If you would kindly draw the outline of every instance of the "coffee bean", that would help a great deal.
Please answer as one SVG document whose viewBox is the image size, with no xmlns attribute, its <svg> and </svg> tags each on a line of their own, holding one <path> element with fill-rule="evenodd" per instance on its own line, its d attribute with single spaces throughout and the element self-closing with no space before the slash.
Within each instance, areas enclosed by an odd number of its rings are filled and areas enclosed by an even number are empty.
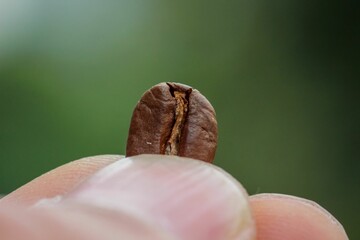
<svg viewBox="0 0 360 240">
<path fill-rule="evenodd" d="M 157 154 L 174 155 L 192 158 L 202 160 L 208 162 L 212 162 L 214 158 L 217 145 L 217 122 L 215 116 L 215 112 L 209 101 L 197 90 L 183 84 L 167 82 L 156 85 L 144 93 L 134 110 L 130 126 L 126 150 L 126 156 L 132 156 L 142 154 Z"/>
</svg>

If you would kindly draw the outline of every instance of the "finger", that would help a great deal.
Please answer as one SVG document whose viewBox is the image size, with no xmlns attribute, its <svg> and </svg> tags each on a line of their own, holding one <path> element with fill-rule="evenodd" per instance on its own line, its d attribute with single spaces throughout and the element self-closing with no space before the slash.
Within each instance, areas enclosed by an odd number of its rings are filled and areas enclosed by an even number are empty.
<svg viewBox="0 0 360 240">
<path fill-rule="evenodd" d="M 0 207 L 0 238 L 3 240 L 46 240 L 50 239 L 55 240 L 75 239 L 80 240 L 96 240 L 100 239 L 104 240 L 125 239 L 129 240 L 140 239 L 147 239 L 170 240 L 175 238 L 170 236 L 142 220 L 125 213 L 117 212 L 91 207 L 87 207 L 83 205 L 68 204 L 67 206 L 64 205 L 60 208 L 44 208 L 28 209 L 17 206 L 16 208 L 12 205 L 5 208 L 4 205 Z"/>
<path fill-rule="evenodd" d="M 143 227 L 154 230 L 157 234 L 161 233 L 174 239 L 254 239 L 255 225 L 252 219 L 246 193 L 240 184 L 228 174 L 215 166 L 199 161 L 171 156 L 149 155 L 140 155 L 118 161 L 104 168 L 85 181 L 73 191 L 63 197 L 55 203 L 50 200 L 41 201 L 34 210 L 50 213 L 54 211 L 64 212 L 75 212 L 80 215 L 71 215 L 71 222 L 72 228 L 77 228 L 77 224 L 86 222 L 87 226 L 84 230 L 91 231 L 98 228 L 96 218 L 106 219 L 119 229 L 129 229 L 129 234 L 137 229 L 133 225 L 119 219 L 132 219 L 135 225 L 139 224 Z M 91 219 L 78 221 L 79 217 Z M 110 212 L 113 216 L 112 220 L 108 219 Z M 65 220 L 60 224 L 67 224 Z M 132 226 L 125 227 L 126 223 Z M 150 239 L 145 237 L 140 239 Z"/>
<path fill-rule="evenodd" d="M 66 164 L 48 172 L 17 189 L 0 200 L 0 205 L 6 203 L 26 205 L 30 205 L 36 202 L 40 199 L 52 197 L 65 194 L 70 191 L 90 175 L 107 165 L 124 157 L 115 155 L 114 155 L 103 155 L 99 156 L 83 158 Z"/>
<path fill-rule="evenodd" d="M 275 194 L 258 194 L 250 197 L 250 203 L 257 227 L 257 240 L 286 240 L 290 239 L 295 240 L 346 240 L 348 238 L 342 226 L 330 213 L 314 202 L 305 199 L 287 195 Z"/>
</svg>

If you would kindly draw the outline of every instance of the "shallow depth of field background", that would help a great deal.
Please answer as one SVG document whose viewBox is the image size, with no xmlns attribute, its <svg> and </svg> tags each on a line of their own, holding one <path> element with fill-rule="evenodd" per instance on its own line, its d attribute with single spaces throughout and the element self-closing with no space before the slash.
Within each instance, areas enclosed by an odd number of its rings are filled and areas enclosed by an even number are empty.
<svg viewBox="0 0 360 240">
<path fill-rule="evenodd" d="M 110 1 L 91 1 L 1 0 L 0 5 L 0 193 L 8 193 L 46 171 L 73 160 L 87 156 L 101 154 L 124 154 L 128 128 L 132 110 L 143 92 L 158 82 L 169 81 L 181 82 L 197 88 L 211 101 L 216 110 L 219 124 L 219 144 L 215 163 L 234 175 L 247 189 L 250 194 L 269 192 L 292 194 L 317 201 L 341 221 L 351 239 L 360 239 L 358 223 L 360 197 L 359 186 L 360 159 L 359 152 L 360 120 L 357 100 L 359 75 L 355 73 L 359 67 L 359 24 L 356 20 L 357 1 L 287 1 L 283 0 L 235 1 L 176 1 L 154 0 Z"/>
</svg>

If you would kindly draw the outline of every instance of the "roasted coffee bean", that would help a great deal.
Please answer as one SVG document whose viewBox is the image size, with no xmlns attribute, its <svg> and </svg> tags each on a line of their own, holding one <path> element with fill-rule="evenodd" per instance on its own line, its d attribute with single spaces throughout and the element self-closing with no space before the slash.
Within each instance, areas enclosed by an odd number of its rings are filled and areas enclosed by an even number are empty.
<svg viewBox="0 0 360 240">
<path fill-rule="evenodd" d="M 157 154 L 174 155 L 192 158 L 202 160 L 208 162 L 212 162 L 214 158 L 217 145 L 217 122 L 215 116 L 215 112 L 209 101 L 198 91 L 189 86 L 177 83 L 161 83 L 156 85 L 144 93 L 134 110 L 130 126 L 126 150 L 126 156 L 132 156 L 142 154 Z"/>
</svg>

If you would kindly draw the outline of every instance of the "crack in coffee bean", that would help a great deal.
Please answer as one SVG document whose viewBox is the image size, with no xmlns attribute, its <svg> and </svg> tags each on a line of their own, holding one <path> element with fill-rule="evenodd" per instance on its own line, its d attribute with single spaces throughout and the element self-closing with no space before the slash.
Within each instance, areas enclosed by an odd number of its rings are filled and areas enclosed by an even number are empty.
<svg viewBox="0 0 360 240">
<path fill-rule="evenodd" d="M 215 111 L 207 99 L 198 91 L 186 85 L 177 83 L 161 83 L 156 85 L 144 93 L 134 110 L 130 125 L 129 133 L 127 142 L 126 155 L 130 156 L 142 154 L 159 154 L 183 156 L 201 160 L 211 163 L 215 155 L 217 143 L 217 124 L 215 116 Z"/>
<path fill-rule="evenodd" d="M 192 91 L 191 87 L 189 92 L 189 90 L 185 92 L 177 91 L 172 90 L 172 86 L 168 84 L 170 88 L 170 91 L 174 93 L 171 95 L 173 95 L 176 101 L 175 119 L 173 128 L 172 129 L 170 137 L 166 144 L 165 153 L 165 155 L 176 155 L 178 154 L 179 146 L 179 141 L 180 143 L 182 129 L 186 120 L 188 109 L 188 94 Z"/>
</svg>

